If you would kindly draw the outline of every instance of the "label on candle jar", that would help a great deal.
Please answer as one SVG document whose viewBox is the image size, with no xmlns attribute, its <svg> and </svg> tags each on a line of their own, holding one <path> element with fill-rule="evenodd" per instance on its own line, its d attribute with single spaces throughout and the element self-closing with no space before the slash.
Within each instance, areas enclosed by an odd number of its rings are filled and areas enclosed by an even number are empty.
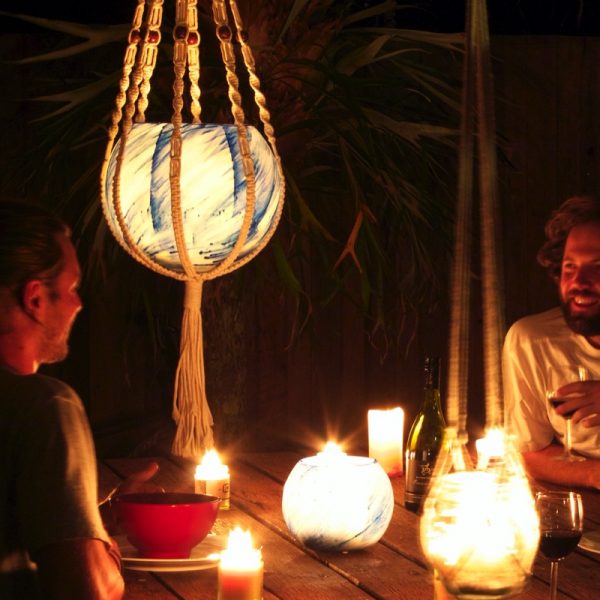
<svg viewBox="0 0 600 600">
<path fill-rule="evenodd" d="M 195 479 L 195 493 L 209 495 L 218 497 L 222 500 L 219 506 L 221 510 L 226 510 L 230 508 L 230 477 L 216 480 L 207 479 L 209 480 L 199 479 Z"/>
</svg>

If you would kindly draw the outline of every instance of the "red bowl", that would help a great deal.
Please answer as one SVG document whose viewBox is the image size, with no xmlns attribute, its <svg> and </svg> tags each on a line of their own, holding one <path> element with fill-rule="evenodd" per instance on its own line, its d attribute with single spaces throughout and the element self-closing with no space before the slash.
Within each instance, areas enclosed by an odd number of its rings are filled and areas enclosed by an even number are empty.
<svg viewBox="0 0 600 600">
<path fill-rule="evenodd" d="M 134 493 L 118 495 L 113 499 L 113 508 L 118 523 L 132 545 L 138 549 L 140 556 L 150 558 L 188 558 L 192 549 L 205 538 L 216 520 L 220 499 L 214 496 L 189 493 Z"/>
</svg>

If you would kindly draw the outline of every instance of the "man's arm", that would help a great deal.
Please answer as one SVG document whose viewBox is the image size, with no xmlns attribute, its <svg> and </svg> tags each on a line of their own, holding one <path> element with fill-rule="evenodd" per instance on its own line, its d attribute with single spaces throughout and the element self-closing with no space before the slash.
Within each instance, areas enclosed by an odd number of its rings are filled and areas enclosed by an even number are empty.
<svg viewBox="0 0 600 600">
<path fill-rule="evenodd" d="M 528 474 L 534 479 L 567 486 L 586 487 L 600 489 L 600 459 L 588 458 L 584 461 L 574 462 L 556 460 L 555 457 L 563 453 L 563 446 L 555 444 L 551 444 L 540 450 L 522 453 Z"/>
<path fill-rule="evenodd" d="M 51 600 L 120 600 L 124 592 L 124 584 L 120 569 L 120 559 L 116 546 L 108 547 L 106 543 L 97 539 L 77 539 L 49 545 L 36 552 L 33 558 L 37 564 L 41 587 L 44 591 L 44 598 Z"/>
</svg>

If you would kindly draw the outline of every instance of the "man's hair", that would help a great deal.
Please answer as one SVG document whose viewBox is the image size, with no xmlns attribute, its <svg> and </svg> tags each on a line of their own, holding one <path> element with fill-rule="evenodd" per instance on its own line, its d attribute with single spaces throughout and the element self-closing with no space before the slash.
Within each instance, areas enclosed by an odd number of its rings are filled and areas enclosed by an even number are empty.
<svg viewBox="0 0 600 600">
<path fill-rule="evenodd" d="M 538 251 L 537 259 L 540 264 L 547 269 L 550 276 L 555 280 L 560 279 L 561 264 L 566 240 L 571 229 L 576 226 L 592 222 L 600 222 L 600 201 L 597 197 L 590 195 L 576 195 L 563 202 L 559 208 L 552 213 L 545 226 L 546 241 Z"/>
<path fill-rule="evenodd" d="M 70 229 L 61 219 L 39 206 L 22 202 L 0 201 L 0 288 L 10 289 L 20 297 L 23 286 L 32 279 L 42 279 L 51 285 L 62 269 L 64 264 L 63 252 L 59 240 L 60 235 L 70 235 Z"/>
</svg>

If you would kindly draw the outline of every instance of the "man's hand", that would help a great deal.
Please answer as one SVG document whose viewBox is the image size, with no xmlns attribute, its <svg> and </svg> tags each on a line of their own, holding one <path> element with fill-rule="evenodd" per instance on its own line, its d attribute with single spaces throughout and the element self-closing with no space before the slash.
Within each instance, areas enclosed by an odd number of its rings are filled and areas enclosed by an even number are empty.
<svg viewBox="0 0 600 600">
<path fill-rule="evenodd" d="M 556 409 L 556 413 L 560 415 L 568 414 L 572 412 L 572 422 L 575 424 L 581 421 L 584 427 L 591 427 L 600 425 L 600 381 L 584 381 L 580 382 L 573 382 L 559 387 L 556 391 L 556 397 L 566 398 Z"/>
<path fill-rule="evenodd" d="M 164 488 L 150 481 L 159 470 L 159 466 L 156 462 L 151 462 L 142 469 L 132 474 L 115 488 L 110 493 L 106 498 L 99 503 L 100 514 L 107 530 L 110 535 L 115 535 L 119 533 L 119 527 L 111 508 L 111 499 L 118 495 L 130 493 L 139 493 L 143 492 L 150 493 L 165 493 Z"/>
<path fill-rule="evenodd" d="M 142 469 L 132 474 L 120 484 L 117 487 L 113 496 L 116 495 L 131 493 L 150 492 L 165 492 L 165 489 L 150 481 L 159 470 L 159 466 L 156 462 L 151 462 Z"/>
</svg>

